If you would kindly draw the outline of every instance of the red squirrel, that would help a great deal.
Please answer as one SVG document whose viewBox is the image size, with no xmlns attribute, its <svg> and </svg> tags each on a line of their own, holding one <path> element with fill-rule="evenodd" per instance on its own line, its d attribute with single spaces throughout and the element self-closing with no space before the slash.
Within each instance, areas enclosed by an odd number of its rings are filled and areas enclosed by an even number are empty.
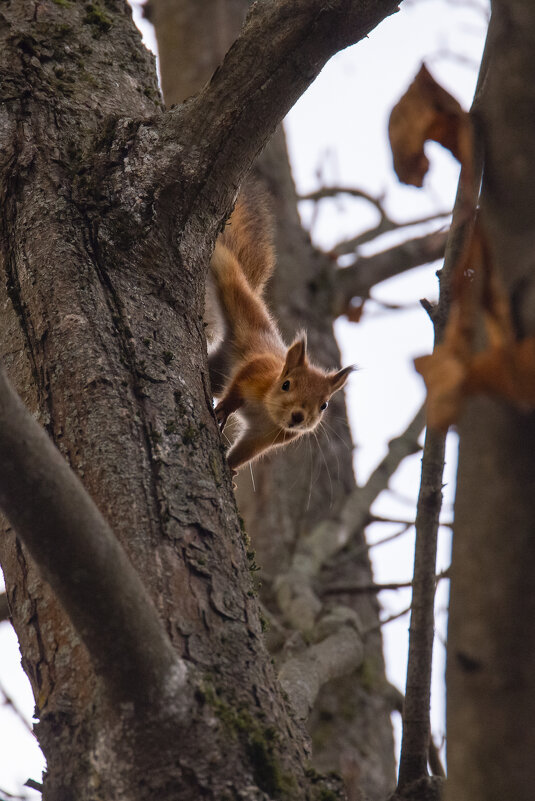
<svg viewBox="0 0 535 801">
<path fill-rule="evenodd" d="M 354 368 L 350 366 L 338 371 L 327 372 L 310 364 L 307 357 L 306 335 L 302 333 L 288 349 L 261 296 L 262 289 L 273 268 L 273 258 L 267 260 L 266 272 L 255 273 L 244 257 L 244 250 L 240 248 L 240 226 L 235 217 L 236 210 L 231 217 L 232 238 L 225 232 L 218 238 L 211 261 L 211 268 L 225 325 L 225 353 L 230 373 L 220 392 L 214 392 L 220 399 L 215 409 L 216 416 L 222 430 L 231 414 L 237 411 L 244 425 L 227 454 L 229 466 L 234 473 L 245 464 L 274 447 L 283 445 L 316 428 L 331 396 L 341 388 Z M 257 267 L 262 263 L 261 257 L 256 256 Z"/>
<path fill-rule="evenodd" d="M 253 181 L 249 179 L 242 187 L 231 216 L 224 229 L 218 238 L 218 246 L 223 245 L 235 255 L 249 285 L 256 294 L 261 296 L 265 285 L 271 276 L 275 265 L 275 255 L 273 243 L 273 224 L 272 215 L 267 203 L 265 192 Z M 209 272 L 207 281 L 204 318 L 209 357 L 210 376 L 214 397 L 220 397 L 234 365 L 231 361 L 232 345 L 230 338 L 230 328 L 226 325 L 213 275 Z"/>
</svg>

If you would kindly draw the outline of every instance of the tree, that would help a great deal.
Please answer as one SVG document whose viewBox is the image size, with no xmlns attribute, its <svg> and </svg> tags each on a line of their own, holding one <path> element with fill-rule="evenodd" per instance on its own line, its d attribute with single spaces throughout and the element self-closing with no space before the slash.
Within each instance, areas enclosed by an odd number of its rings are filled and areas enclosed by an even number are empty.
<svg viewBox="0 0 535 801">
<path fill-rule="evenodd" d="M 0 501 L 11 524 L 0 549 L 11 609 L 40 713 L 39 734 L 49 762 L 45 798 L 95 797 L 336 798 L 337 784 L 308 770 L 308 741 L 300 722 L 308 717 L 317 768 L 342 767 L 348 797 L 382 798 L 392 785 L 387 707 L 374 597 L 354 595 L 370 578 L 362 534 L 372 499 L 416 439 L 423 422 L 419 416 L 366 486 L 355 489 L 347 456 L 331 514 L 327 515 L 323 482 L 310 503 L 299 470 L 305 454 L 291 451 L 262 465 L 254 498 L 242 485 L 238 500 L 265 574 L 260 602 L 272 628 L 267 640 L 279 674 L 278 683 L 264 646 L 240 528 L 211 410 L 202 335 L 203 280 L 211 246 L 242 178 L 286 109 L 334 51 L 367 33 L 395 4 L 270 2 L 253 7 L 243 33 L 212 80 L 202 88 L 240 24 L 245 6 L 230 2 L 224 26 L 207 25 L 190 2 L 151 4 L 164 64 L 173 64 L 173 36 L 181 33 L 179 85 L 164 82 L 167 103 L 201 92 L 165 114 L 159 108 L 154 76 L 121 4 L 49 2 L 2 8 L 2 260 L 8 277 L 3 306 L 3 363 L 27 405 L 42 422 L 100 507 L 106 522 L 3 379 L 0 383 Z M 492 375 L 474 374 L 461 387 L 465 408 L 459 422 L 461 442 L 448 674 L 450 775 L 445 795 L 453 799 L 530 798 L 533 706 L 531 621 L 533 368 L 517 355 L 532 352 L 532 84 L 535 14 L 528 0 L 495 1 L 488 52 L 492 55 L 474 112 L 485 161 L 480 218 L 486 275 L 474 310 L 486 321 L 498 296 L 503 312 L 487 350 L 483 325 L 465 365 L 491 363 Z M 258 164 L 278 206 L 280 266 L 271 299 L 286 334 L 306 324 L 319 360 L 336 361 L 331 319 L 367 288 L 360 269 L 337 273 L 301 234 L 280 133 Z M 397 797 L 437 797 L 437 785 L 411 783 L 415 776 L 427 780 L 425 703 L 420 709 L 420 745 L 407 782 L 401 771 Z M 467 240 L 449 241 L 453 274 Z M 345 730 L 339 713 L 347 696 L 357 700 Z M 444 287 L 456 303 L 462 294 L 443 277 Z M 510 317 L 514 334 L 504 342 L 503 320 Z M 460 228 L 472 238 L 473 220 L 463 217 Z M 266 50 L 265 64 L 257 64 L 258 40 Z M 221 5 L 204 5 L 214 21 Z M 363 757 L 370 738 L 375 758 Z M 168 9 L 181 11 L 171 26 Z"/>
<path fill-rule="evenodd" d="M 44 798 L 142 797 L 314 797 L 329 790 L 315 775 L 306 774 L 307 738 L 280 691 L 262 640 L 241 530 L 213 416 L 204 355 L 202 308 L 204 277 L 211 246 L 242 178 L 279 120 L 333 52 L 365 36 L 397 4 L 274 2 L 256 6 L 221 68 L 194 99 L 163 114 L 152 66 L 122 2 L 76 3 L 48 1 L 40 5 L 24 2 L 2 8 L 2 260 L 7 277 L 3 308 L 3 364 L 26 405 L 42 423 L 98 505 L 100 514 L 2 381 L 3 484 L 0 494 L 8 521 L 1 556 L 10 608 L 37 703 L 38 735 L 48 762 Z M 357 619 L 349 606 L 340 614 L 322 614 L 314 643 L 286 661 L 285 687 L 296 703 L 299 671 L 340 642 L 348 649 L 332 675 L 361 666 L 364 653 Z M 368 767 L 370 787 L 390 784 L 388 707 L 380 692 L 366 692 L 362 685 L 354 718 L 364 710 L 369 720 L 362 732 L 381 733 L 384 764 Z M 318 543 L 326 543 L 325 528 L 360 532 L 368 510 L 352 489 L 350 465 L 337 507 L 344 513 L 316 530 Z M 331 363 L 337 358 L 321 287 L 308 277 L 308 291 L 314 297 L 313 347 Z M 292 611 L 281 602 L 290 625 L 305 598 L 308 611 L 316 605 L 310 573 L 301 580 L 289 558 L 278 591 L 280 598 L 297 589 Z M 294 541 L 304 521 L 304 490 L 278 494 L 280 518 L 288 514 L 287 535 Z M 375 683 L 383 682 L 379 640 L 376 631 L 367 650 Z M 282 479 L 277 467 L 260 479 L 262 504 L 273 513 L 271 481 Z M 331 668 L 328 663 L 300 700 L 304 717 Z M 283 219 L 288 237 L 298 224 L 289 189 Z M 286 297 L 297 298 L 298 277 L 282 269 Z M 376 624 L 376 604 L 364 601 L 367 619 Z M 359 571 L 369 580 L 369 565 L 361 554 Z M 313 272 L 322 276 L 321 260 L 313 255 Z M 256 546 L 269 571 L 268 549 Z M 281 315 L 283 329 L 296 326 L 288 317 Z M 280 161 L 279 172 L 289 181 L 287 166 Z M 258 64 L 258 42 L 266 59 Z"/>
<path fill-rule="evenodd" d="M 503 398 L 506 372 L 502 366 L 494 373 L 502 392 L 486 393 L 469 399 L 459 422 L 460 442 L 458 484 L 456 500 L 448 663 L 449 800 L 511 798 L 528 800 L 533 794 L 533 719 L 535 696 L 531 679 L 534 664 L 533 591 L 534 548 L 532 535 L 535 516 L 533 492 L 533 446 L 534 424 L 533 401 L 519 403 L 519 398 Z M 535 10 L 530 2 L 495 0 L 489 33 L 490 63 L 477 118 L 484 150 L 484 173 L 481 197 L 481 220 L 498 279 L 509 306 L 516 345 L 533 337 L 533 212 L 534 208 L 533 97 Z M 512 364 L 513 346 L 508 345 L 506 364 Z M 485 345 L 480 332 L 479 351 Z"/>
</svg>

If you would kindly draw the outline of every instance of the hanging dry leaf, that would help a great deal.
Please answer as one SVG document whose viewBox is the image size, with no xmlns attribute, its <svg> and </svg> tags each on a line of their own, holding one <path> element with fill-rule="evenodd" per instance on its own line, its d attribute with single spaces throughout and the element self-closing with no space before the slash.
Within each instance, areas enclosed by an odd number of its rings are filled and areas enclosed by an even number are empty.
<svg viewBox="0 0 535 801">
<path fill-rule="evenodd" d="M 435 347 L 431 355 L 420 357 L 414 360 L 415 368 L 423 377 L 427 390 L 427 422 L 431 427 L 444 431 L 458 419 L 466 393 L 466 384 L 471 362 L 471 341 L 467 341 L 466 333 L 461 321 L 461 310 L 459 304 L 453 304 L 446 330 L 444 343 Z"/>
<path fill-rule="evenodd" d="M 508 297 L 495 272 L 484 233 L 477 223 L 469 247 L 456 268 L 457 276 L 464 276 L 463 283 L 456 281 L 456 297 L 452 304 L 443 344 L 437 346 L 432 355 L 415 359 L 415 368 L 423 376 L 427 389 L 428 422 L 430 426 L 444 431 L 458 419 L 465 398 L 477 394 L 486 394 L 502 398 L 522 408 L 535 408 L 535 337 L 515 340 Z M 482 312 L 485 328 L 487 346 L 483 351 L 475 352 L 473 342 L 475 319 L 477 312 Z M 477 288 L 467 277 L 467 267 L 470 263 L 482 275 L 476 304 L 473 295 Z"/>
<path fill-rule="evenodd" d="M 470 117 L 453 97 L 435 81 L 423 64 L 421 69 L 405 94 L 392 110 L 389 122 L 389 136 L 394 162 L 394 168 L 401 182 L 419 187 L 423 186 L 423 179 L 429 167 L 429 162 L 424 152 L 424 143 L 428 140 L 436 141 L 448 149 L 457 158 L 468 173 L 472 171 L 472 133 Z M 470 177 L 466 174 L 467 182 Z"/>
</svg>

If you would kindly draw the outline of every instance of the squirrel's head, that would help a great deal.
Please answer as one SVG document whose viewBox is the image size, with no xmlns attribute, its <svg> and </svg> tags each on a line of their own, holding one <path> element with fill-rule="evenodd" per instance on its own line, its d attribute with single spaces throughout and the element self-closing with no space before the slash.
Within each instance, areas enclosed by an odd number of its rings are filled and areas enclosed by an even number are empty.
<svg viewBox="0 0 535 801">
<path fill-rule="evenodd" d="M 280 428 L 302 432 L 312 430 L 318 425 L 332 395 L 344 386 L 347 378 L 355 367 L 351 366 L 335 372 L 326 372 L 308 364 L 306 334 L 302 333 L 287 351 L 283 370 L 266 397 L 266 406 L 271 417 Z"/>
</svg>

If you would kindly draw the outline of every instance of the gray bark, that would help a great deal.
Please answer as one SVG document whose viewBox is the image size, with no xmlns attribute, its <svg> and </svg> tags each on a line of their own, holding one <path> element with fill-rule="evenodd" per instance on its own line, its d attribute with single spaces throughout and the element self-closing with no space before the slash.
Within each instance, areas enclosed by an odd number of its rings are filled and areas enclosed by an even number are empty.
<svg viewBox="0 0 535 801">
<path fill-rule="evenodd" d="M 1 354 L 6 370 L 31 413 L 40 421 L 90 493 L 143 582 L 178 659 L 188 662 L 188 689 L 174 699 L 186 705 L 177 716 L 169 704 L 114 703 L 103 676 L 130 653 L 108 652 L 108 663 L 95 663 L 95 647 L 87 651 L 79 635 L 85 634 L 69 600 L 59 599 L 44 579 L 47 567 L 22 526 L 13 531 L 6 523 L 0 553 L 12 615 L 36 701 L 37 733 L 49 765 L 44 785 L 44 801 L 75 799 L 314 798 L 323 788 L 305 775 L 307 743 L 281 695 L 262 639 L 243 540 L 212 409 L 201 318 L 208 253 L 243 175 L 281 117 L 334 51 L 365 35 L 381 18 L 395 9 L 394 2 L 282 2 L 256 5 L 245 32 L 214 79 L 195 100 L 163 115 L 153 68 L 121 0 L 95 4 L 21 1 L 2 5 L 0 20 L 0 264 L 5 277 L 1 290 Z M 42 528 L 53 534 L 60 554 L 70 527 L 52 527 L 49 517 Z M 55 580 L 69 579 L 70 560 L 57 559 Z M 21 501 L 47 514 L 29 489 Z M 257 64 L 258 40 L 267 51 L 267 64 Z M 130 634 L 142 622 L 125 618 Z M 101 612 L 104 638 L 108 621 Z"/>
<path fill-rule="evenodd" d="M 456 499 L 448 662 L 448 756 L 449 774 L 447 798 L 456 801 L 496 801 L 507 798 L 523 801 L 533 798 L 535 771 L 532 757 L 535 747 L 535 693 L 533 683 L 535 664 L 535 594 L 533 589 L 535 500 L 534 485 L 535 417 L 532 410 L 515 408 L 508 403 L 483 397 L 470 401 L 459 425 L 460 441 L 458 488 Z M 494 35 L 488 77 L 483 93 L 480 122 L 485 148 L 481 217 L 496 267 L 510 297 L 515 328 L 519 338 L 535 334 L 535 223 L 535 162 L 533 144 L 535 133 L 535 9 L 529 0 L 494 1 L 493 10 Z"/>
<path fill-rule="evenodd" d="M 384 798 L 394 785 L 393 745 L 390 718 L 390 692 L 385 679 L 376 598 L 347 594 L 320 600 L 323 586 L 335 580 L 371 581 L 371 569 L 362 539 L 371 503 L 379 491 L 364 489 L 357 502 L 352 466 L 352 446 L 343 400 L 335 396 L 325 429 L 315 438 L 271 455 L 253 466 L 254 486 L 247 470 L 238 479 L 238 502 L 260 566 L 260 594 L 270 626 L 266 639 L 276 659 L 283 684 L 302 717 L 307 718 L 313 745 L 312 763 L 318 770 L 343 772 L 349 793 L 361 793 L 372 801 Z M 341 310 L 336 309 L 337 275 L 330 260 L 314 249 L 299 220 L 296 195 L 282 131 L 278 131 L 256 163 L 256 178 L 262 181 L 270 196 L 276 220 L 277 269 L 268 289 L 269 303 L 288 342 L 298 329 L 306 328 L 313 359 L 329 368 L 340 363 L 333 332 L 333 320 Z M 198 15 L 197 4 L 183 0 L 152 0 L 150 17 L 155 26 L 161 60 L 164 93 L 167 104 L 176 103 L 199 90 L 218 66 L 223 32 L 232 40 L 245 15 L 248 3 L 208 1 Z M 351 531 L 341 549 L 319 559 L 315 576 L 296 573 L 292 566 L 292 554 L 305 550 L 316 529 L 337 527 L 341 518 Z M 335 665 L 321 659 L 337 641 L 342 636 L 348 651 L 341 649 Z M 294 621 L 300 616 L 311 624 L 305 636 L 313 641 L 308 649 L 300 638 L 301 626 Z M 332 611 L 338 606 L 345 610 L 333 623 Z M 409 439 L 411 452 L 422 425 Z M 169 32 L 175 25 L 176 39 Z M 371 631 L 364 640 L 361 631 Z"/>
</svg>

